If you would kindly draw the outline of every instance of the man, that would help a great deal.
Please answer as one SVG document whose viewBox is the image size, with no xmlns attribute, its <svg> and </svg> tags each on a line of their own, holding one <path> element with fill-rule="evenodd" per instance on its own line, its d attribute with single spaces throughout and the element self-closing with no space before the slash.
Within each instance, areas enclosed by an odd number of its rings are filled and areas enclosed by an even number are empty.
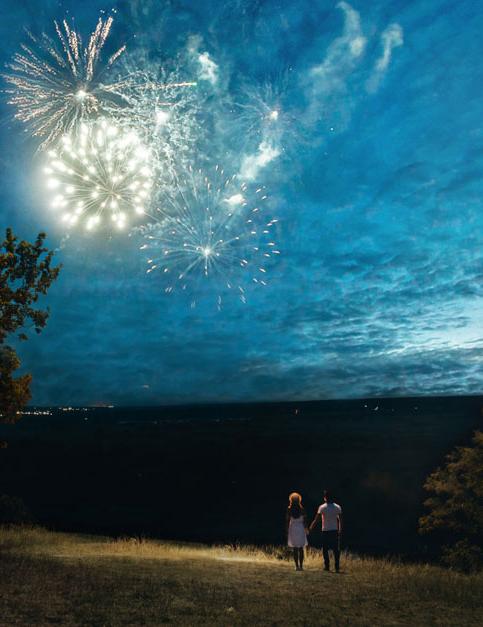
<svg viewBox="0 0 483 627">
<path fill-rule="evenodd" d="M 322 529 L 322 540 L 324 565 L 326 572 L 330 570 L 329 550 L 332 550 L 334 554 L 335 570 L 339 573 L 340 549 L 340 545 L 339 540 L 342 529 L 342 508 L 337 504 L 333 502 L 327 489 L 324 493 L 324 503 L 318 509 L 316 516 L 311 524 L 309 528 L 309 532 L 313 530 L 319 519 L 321 519 Z"/>
</svg>

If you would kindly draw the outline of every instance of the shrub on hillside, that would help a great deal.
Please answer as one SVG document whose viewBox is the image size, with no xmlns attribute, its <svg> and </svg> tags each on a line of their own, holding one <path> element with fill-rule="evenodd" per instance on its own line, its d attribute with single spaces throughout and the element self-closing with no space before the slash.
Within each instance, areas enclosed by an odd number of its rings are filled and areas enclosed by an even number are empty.
<svg viewBox="0 0 483 627">
<path fill-rule="evenodd" d="M 427 479 L 423 488 L 431 494 L 424 504 L 430 511 L 419 520 L 419 533 L 436 533 L 442 545 L 446 545 L 443 551 L 443 562 L 452 567 L 467 572 L 483 569 L 483 554 L 478 545 L 483 535 L 483 432 L 477 431 L 474 435 L 471 446 L 459 447 L 447 456 L 445 465 L 435 470 Z"/>
<path fill-rule="evenodd" d="M 462 572 L 469 573 L 474 573 L 483 569 L 483 551 L 479 546 L 472 544 L 467 540 L 459 540 L 455 545 L 444 547 L 442 553 L 442 562 L 449 567 Z"/>
</svg>

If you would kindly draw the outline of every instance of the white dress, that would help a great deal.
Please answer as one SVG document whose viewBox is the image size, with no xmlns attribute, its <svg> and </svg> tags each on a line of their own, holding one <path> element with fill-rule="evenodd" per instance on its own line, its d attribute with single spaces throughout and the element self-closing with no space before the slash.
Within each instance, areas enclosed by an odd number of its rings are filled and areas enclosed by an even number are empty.
<svg viewBox="0 0 483 627">
<path fill-rule="evenodd" d="M 307 537 L 305 531 L 305 525 L 304 516 L 300 516 L 299 518 L 290 517 L 289 521 L 288 532 L 288 546 L 294 548 L 301 548 L 307 546 Z"/>
</svg>

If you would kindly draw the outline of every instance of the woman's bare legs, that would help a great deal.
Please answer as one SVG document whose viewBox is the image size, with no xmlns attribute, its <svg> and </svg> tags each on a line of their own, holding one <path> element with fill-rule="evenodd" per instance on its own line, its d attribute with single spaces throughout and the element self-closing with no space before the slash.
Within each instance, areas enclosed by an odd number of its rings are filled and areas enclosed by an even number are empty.
<svg viewBox="0 0 483 627">
<path fill-rule="evenodd" d="M 293 550 L 293 558 L 295 563 L 296 569 L 297 570 L 303 570 L 304 554 L 304 548 L 302 547 L 294 547 Z"/>
<path fill-rule="evenodd" d="M 304 549 L 305 548 L 301 547 L 298 549 L 299 553 L 299 564 L 300 570 L 303 570 L 304 554 Z"/>
</svg>

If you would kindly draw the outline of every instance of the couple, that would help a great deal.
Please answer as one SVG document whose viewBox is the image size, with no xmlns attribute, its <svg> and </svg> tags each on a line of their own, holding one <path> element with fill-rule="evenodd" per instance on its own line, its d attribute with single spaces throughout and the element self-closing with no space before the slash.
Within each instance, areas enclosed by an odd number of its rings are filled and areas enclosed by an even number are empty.
<svg viewBox="0 0 483 627">
<path fill-rule="evenodd" d="M 289 504 L 287 512 L 288 546 L 293 548 L 293 555 L 297 572 L 303 570 L 304 548 L 308 544 L 307 536 L 313 529 L 320 518 L 321 522 L 323 555 L 324 561 L 324 569 L 329 572 L 330 568 L 329 549 L 334 552 L 335 572 L 339 572 L 340 547 L 339 540 L 342 529 L 342 510 L 340 506 L 333 502 L 327 489 L 324 493 L 324 503 L 318 507 L 316 516 L 308 528 L 305 509 L 302 504 L 302 496 L 298 493 L 294 492 L 289 495 Z"/>
</svg>

